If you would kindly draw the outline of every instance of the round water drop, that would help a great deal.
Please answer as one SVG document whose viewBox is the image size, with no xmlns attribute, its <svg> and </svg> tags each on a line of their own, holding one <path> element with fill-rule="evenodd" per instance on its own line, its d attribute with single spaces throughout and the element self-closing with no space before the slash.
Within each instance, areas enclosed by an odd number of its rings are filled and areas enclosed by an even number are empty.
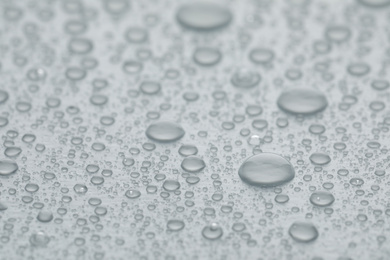
<svg viewBox="0 0 390 260">
<path fill-rule="evenodd" d="M 14 173 L 18 170 L 18 164 L 12 161 L 3 159 L 4 160 L 0 160 L 0 176 L 6 176 L 10 175 Z"/>
<path fill-rule="evenodd" d="M 348 73 L 354 76 L 358 77 L 363 76 L 369 73 L 371 69 L 369 65 L 365 63 L 361 62 L 357 63 L 355 63 L 348 65 L 347 69 Z"/>
<path fill-rule="evenodd" d="M 179 151 L 178 151 L 180 155 L 185 157 L 193 155 L 196 155 L 198 152 L 198 150 L 196 146 L 188 144 L 186 144 L 182 145 L 179 149 Z"/>
<path fill-rule="evenodd" d="M 222 56 L 221 52 L 217 49 L 213 48 L 204 47 L 200 48 L 197 48 L 194 53 L 193 58 L 196 63 L 202 66 L 212 66 L 220 62 Z"/>
<path fill-rule="evenodd" d="M 231 83 L 236 87 L 239 88 L 248 89 L 256 86 L 260 83 L 261 79 L 261 77 L 259 73 L 254 71 L 249 70 L 245 68 L 241 68 L 234 73 L 231 79 Z"/>
<path fill-rule="evenodd" d="M 311 124 L 309 128 L 309 132 L 316 135 L 319 135 L 325 132 L 325 130 L 326 130 L 324 126 L 319 124 Z"/>
<path fill-rule="evenodd" d="M 268 122 L 266 120 L 262 119 L 255 119 L 257 120 L 253 120 L 252 125 L 252 127 L 258 130 L 262 130 L 266 128 L 267 128 L 268 124 Z"/>
<path fill-rule="evenodd" d="M 148 33 L 145 29 L 137 27 L 131 27 L 126 31 L 125 36 L 126 40 L 130 43 L 143 43 L 147 41 L 148 37 Z"/>
<path fill-rule="evenodd" d="M 74 187 L 74 191 L 78 194 L 85 194 L 88 190 L 88 189 L 85 185 L 81 184 L 76 184 Z"/>
<path fill-rule="evenodd" d="M 170 231 L 174 231 L 176 232 L 182 230 L 185 226 L 184 222 L 180 220 L 169 220 L 167 223 L 167 229 Z"/>
<path fill-rule="evenodd" d="M 188 172 L 194 172 L 192 173 L 198 172 L 204 169 L 206 166 L 205 162 L 200 158 L 195 156 L 189 156 L 184 159 L 181 164 L 182 169 Z"/>
<path fill-rule="evenodd" d="M 238 173 L 241 179 L 245 182 L 250 185 L 262 187 L 270 187 L 280 185 L 290 181 L 294 178 L 295 174 L 294 168 L 292 166 L 286 159 L 276 154 L 270 153 L 261 153 L 248 158 L 240 167 Z"/>
<path fill-rule="evenodd" d="M 364 183 L 363 179 L 359 178 L 353 178 L 350 180 L 350 184 L 354 186 L 360 186 L 364 184 Z"/>
<path fill-rule="evenodd" d="M 101 106 L 107 103 L 108 101 L 108 97 L 104 95 L 94 94 L 96 95 L 92 95 L 90 99 L 91 104 L 98 106 Z"/>
<path fill-rule="evenodd" d="M 140 73 L 143 69 L 143 64 L 141 62 L 130 60 L 123 62 L 122 68 L 125 73 L 132 75 L 132 74 L 136 74 Z"/>
<path fill-rule="evenodd" d="M 141 92 L 148 95 L 154 95 L 161 91 L 161 84 L 153 81 L 145 81 L 141 83 L 140 88 Z"/>
<path fill-rule="evenodd" d="M 37 217 L 37 219 L 41 222 L 49 222 L 53 219 L 53 215 L 52 212 L 48 211 L 40 211 Z"/>
<path fill-rule="evenodd" d="M 130 199 L 135 199 L 141 196 L 141 192 L 137 190 L 129 189 L 131 190 L 127 190 L 125 194 L 126 197 Z"/>
<path fill-rule="evenodd" d="M 351 32 L 349 28 L 345 26 L 331 26 L 327 28 L 325 32 L 325 36 L 328 40 L 332 42 L 339 43 L 344 42 L 349 40 L 351 36 Z"/>
<path fill-rule="evenodd" d="M 258 64 L 268 64 L 272 62 L 275 56 L 273 51 L 269 49 L 261 48 L 255 48 L 257 49 L 253 49 L 249 54 L 249 58 L 253 63 Z"/>
<path fill-rule="evenodd" d="M 4 126 L 8 125 L 9 122 L 7 118 L 0 116 L 0 127 L 4 127 Z"/>
<path fill-rule="evenodd" d="M 310 197 L 310 201 L 313 205 L 322 207 L 329 206 L 333 203 L 335 199 L 333 195 L 329 192 L 323 191 L 316 191 L 318 192 L 314 192 Z"/>
<path fill-rule="evenodd" d="M 43 247 L 47 245 L 50 241 L 50 239 L 42 230 L 31 235 L 29 240 L 31 244 L 32 245 L 38 247 Z"/>
<path fill-rule="evenodd" d="M 289 201 L 289 196 L 285 194 L 279 194 L 275 197 L 275 201 L 278 203 L 285 203 Z"/>
<path fill-rule="evenodd" d="M 371 87 L 376 90 L 380 91 L 385 90 L 389 88 L 390 84 L 387 80 L 375 80 L 371 83 Z"/>
<path fill-rule="evenodd" d="M 370 103 L 369 106 L 369 107 L 372 111 L 377 112 L 383 110 L 385 107 L 385 103 L 381 101 L 374 101 Z"/>
<path fill-rule="evenodd" d="M 68 47 L 69 51 L 75 54 L 86 54 L 93 50 L 93 45 L 91 41 L 89 39 L 79 38 L 73 38 L 69 43 Z"/>
<path fill-rule="evenodd" d="M 86 77 L 87 73 L 85 70 L 77 67 L 71 67 L 67 69 L 65 73 L 66 77 L 70 80 L 77 81 L 84 79 Z"/>
<path fill-rule="evenodd" d="M 202 233 L 203 237 L 210 240 L 214 240 L 218 239 L 223 235 L 223 231 L 221 227 L 216 223 L 212 223 L 212 224 L 203 228 Z"/>
<path fill-rule="evenodd" d="M 309 158 L 312 163 L 316 165 L 324 165 L 328 164 L 331 160 L 330 156 L 324 153 L 313 153 Z"/>
<path fill-rule="evenodd" d="M 0 90 L 0 104 L 2 104 L 6 102 L 8 100 L 9 96 L 8 92 L 4 91 L 5 90 Z"/>
<path fill-rule="evenodd" d="M 210 31 L 219 29 L 225 27 L 230 23 L 232 19 L 232 15 L 230 11 L 226 8 L 222 6 L 210 3 L 204 2 L 194 3 L 185 5 L 180 8 L 176 14 L 176 18 L 179 24 L 184 27 L 188 29 L 200 31 Z"/>
<path fill-rule="evenodd" d="M 386 174 L 385 170 L 375 170 L 374 174 L 378 176 L 384 176 Z"/>
<path fill-rule="evenodd" d="M 3 211 L 8 209 L 8 206 L 4 203 L 0 201 L 0 211 Z"/>
<path fill-rule="evenodd" d="M 163 188 L 167 191 L 175 191 L 179 189 L 180 187 L 180 183 L 178 181 L 174 180 L 165 180 L 163 184 Z"/>
<path fill-rule="evenodd" d="M 148 127 L 146 131 L 146 136 L 151 139 L 155 141 L 162 142 L 172 142 L 176 141 L 180 139 L 184 136 L 185 132 L 183 128 L 179 125 L 172 122 L 162 121 L 153 124 Z"/>
<path fill-rule="evenodd" d="M 289 229 L 289 233 L 292 238 L 298 242 L 310 242 L 316 240 L 319 234 L 317 229 L 313 224 L 306 222 L 294 222 Z"/>
<path fill-rule="evenodd" d="M 319 112 L 323 110 L 327 107 L 328 103 L 326 98 L 320 91 L 311 89 L 292 89 L 282 92 L 277 101 L 279 108 L 289 113 L 306 115 L 313 114 Z"/>
</svg>

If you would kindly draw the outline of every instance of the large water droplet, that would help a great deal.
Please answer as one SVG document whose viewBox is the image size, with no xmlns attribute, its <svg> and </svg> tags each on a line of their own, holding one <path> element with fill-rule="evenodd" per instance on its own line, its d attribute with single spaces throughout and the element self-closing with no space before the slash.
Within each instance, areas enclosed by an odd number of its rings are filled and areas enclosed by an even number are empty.
<svg viewBox="0 0 390 260">
<path fill-rule="evenodd" d="M 226 8 L 221 6 L 210 3 L 201 3 L 197 3 L 189 4 L 182 7 L 178 10 L 176 17 L 178 22 L 184 27 L 188 29 L 202 31 L 209 31 L 219 29 L 224 27 L 228 25 L 232 19 L 232 15 L 230 11 Z"/>
<path fill-rule="evenodd" d="M 310 201 L 313 205 L 318 206 L 324 207 L 325 206 L 329 206 L 333 203 L 335 199 L 333 195 L 329 192 L 323 191 L 316 191 L 318 192 L 314 192 L 310 197 Z"/>
<path fill-rule="evenodd" d="M 331 160 L 330 156 L 324 153 L 313 153 L 309 158 L 312 163 L 318 165 L 323 165 L 328 164 Z"/>
<path fill-rule="evenodd" d="M 290 113 L 297 114 L 301 114 L 305 115 L 312 114 L 319 112 L 323 110 L 327 107 L 328 103 L 326 97 L 322 93 L 317 90 L 309 89 L 291 89 L 283 92 L 279 97 L 277 103 L 280 108 L 285 111 Z"/>
<path fill-rule="evenodd" d="M 294 222 L 291 226 L 289 230 L 289 233 L 291 237 L 295 240 L 299 242 L 310 242 L 315 240 L 319 236 L 318 231 L 314 225 L 310 223 L 306 222 Z"/>
<path fill-rule="evenodd" d="M 220 61 L 222 56 L 221 52 L 217 49 L 213 48 L 209 48 L 203 47 L 201 48 L 197 48 L 194 53 L 193 58 L 196 63 L 202 66 L 211 66 L 216 64 Z"/>
<path fill-rule="evenodd" d="M 184 136 L 185 132 L 183 128 L 179 125 L 172 122 L 162 121 L 153 124 L 148 127 L 146 131 L 146 136 L 151 139 L 155 141 L 162 142 L 172 142 L 176 141 L 180 139 Z"/>
<path fill-rule="evenodd" d="M 295 174 L 294 168 L 292 166 L 287 160 L 280 156 L 276 154 L 270 153 L 260 153 L 249 158 L 241 165 L 238 172 L 241 179 L 248 184 L 256 186 L 264 187 L 268 187 L 280 185 L 292 180 L 294 178 Z"/>
<path fill-rule="evenodd" d="M 216 223 L 212 223 L 211 225 L 204 227 L 203 231 L 202 229 L 202 234 L 206 239 L 213 240 L 219 239 L 223 234 L 223 231 L 221 227 Z"/>
<path fill-rule="evenodd" d="M 188 156 L 190 157 L 186 157 L 182 162 L 181 166 L 185 171 L 190 172 L 198 172 L 204 169 L 206 165 L 204 161 L 200 158 L 195 156 Z"/>
<path fill-rule="evenodd" d="M 167 223 L 167 229 L 171 231 L 178 231 L 182 230 L 185 226 L 184 222 L 180 220 L 169 220 Z"/>
<path fill-rule="evenodd" d="M 132 190 L 127 190 L 125 194 L 126 197 L 130 199 L 134 199 L 139 197 L 141 196 L 141 192 L 140 191 L 131 189 Z"/>
<path fill-rule="evenodd" d="M 236 87 L 246 89 L 251 88 L 256 86 L 260 83 L 261 79 L 261 77 L 259 73 L 245 68 L 240 68 L 240 69 L 236 71 L 233 75 L 231 79 L 232 84 Z"/>
<path fill-rule="evenodd" d="M 15 162 L 8 160 L 0 160 L 0 176 L 7 176 L 14 173 L 18 170 L 18 166 Z"/>
</svg>

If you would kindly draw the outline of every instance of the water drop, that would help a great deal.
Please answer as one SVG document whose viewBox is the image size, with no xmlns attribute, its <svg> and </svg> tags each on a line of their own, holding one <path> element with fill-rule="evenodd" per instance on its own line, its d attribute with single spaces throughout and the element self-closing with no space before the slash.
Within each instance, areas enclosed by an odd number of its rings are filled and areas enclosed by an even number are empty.
<svg viewBox="0 0 390 260">
<path fill-rule="evenodd" d="M 287 160 L 280 156 L 276 154 L 270 153 L 260 153 L 249 158 L 241 165 L 238 172 L 241 179 L 245 182 L 250 185 L 262 187 L 270 187 L 280 185 L 290 181 L 294 178 L 295 174 L 294 168 L 292 166 Z"/>
</svg>

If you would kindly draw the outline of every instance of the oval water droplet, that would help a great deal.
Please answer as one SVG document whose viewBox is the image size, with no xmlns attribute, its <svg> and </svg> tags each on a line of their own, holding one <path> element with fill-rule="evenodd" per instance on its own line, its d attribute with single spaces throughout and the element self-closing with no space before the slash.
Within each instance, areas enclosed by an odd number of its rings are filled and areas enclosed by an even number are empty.
<svg viewBox="0 0 390 260">
<path fill-rule="evenodd" d="M 204 169 L 206 166 L 205 162 L 200 158 L 195 156 L 188 156 L 182 161 L 181 165 L 182 169 L 188 172 L 194 172 L 192 173 L 198 172 Z"/>
<path fill-rule="evenodd" d="M 153 124 L 148 127 L 146 131 L 146 136 L 151 139 L 155 141 L 162 142 L 172 142 L 176 141 L 180 139 L 184 136 L 185 132 L 183 128 L 179 125 L 175 123 L 166 121 L 162 121 Z"/>
<path fill-rule="evenodd" d="M 185 5 L 180 8 L 177 13 L 176 18 L 180 25 L 188 29 L 200 31 L 210 31 L 219 29 L 225 27 L 230 23 L 232 19 L 232 15 L 230 11 L 226 8 L 222 6 L 210 3 L 204 2 L 205 3 L 199 2 Z"/>
<path fill-rule="evenodd" d="M 241 179 L 245 182 L 250 185 L 262 187 L 270 187 L 280 185 L 290 181 L 294 178 L 295 174 L 294 168 L 292 166 L 286 159 L 276 154 L 270 153 L 261 153 L 248 158 L 240 167 L 238 173 Z"/>
<path fill-rule="evenodd" d="M 317 90 L 309 89 L 292 89 L 282 92 L 277 101 L 278 106 L 283 110 L 290 113 L 297 114 L 307 115 L 316 113 L 322 111 L 327 107 L 328 103 L 326 97 L 322 93 Z"/>
<path fill-rule="evenodd" d="M 333 195 L 329 192 L 323 191 L 316 191 L 318 192 L 314 192 L 310 197 L 310 201 L 313 205 L 322 207 L 329 206 L 333 203 L 335 199 Z"/>
<path fill-rule="evenodd" d="M 317 239 L 319 234 L 317 229 L 313 224 L 306 222 L 298 222 L 298 221 L 293 223 L 289 229 L 289 233 L 292 238 L 298 242 L 303 242 L 305 243 L 313 241 Z"/>
<path fill-rule="evenodd" d="M 3 160 L 5 159 L 1 160 L 0 161 L 0 176 L 6 176 L 10 175 L 14 173 L 18 170 L 18 166 L 17 163 L 14 162 L 9 160 Z"/>
</svg>

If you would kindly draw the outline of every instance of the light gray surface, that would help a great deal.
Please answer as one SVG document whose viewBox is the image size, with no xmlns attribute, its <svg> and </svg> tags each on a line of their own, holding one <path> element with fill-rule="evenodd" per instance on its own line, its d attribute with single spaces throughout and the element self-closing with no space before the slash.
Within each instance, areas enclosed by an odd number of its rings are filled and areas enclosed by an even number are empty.
<svg viewBox="0 0 390 260">
<path fill-rule="evenodd" d="M 389 201 L 390 89 L 386 88 L 390 59 L 389 38 L 390 0 L 335 1 L 288 1 L 246 0 L 206 2 L 195 15 L 188 9 L 177 19 L 179 10 L 189 1 L 153 0 L 72 1 L 26 0 L 21 1 L 1 0 L 0 5 L 0 90 L 0 126 L 2 140 L 0 162 L 0 259 L 338 259 L 390 259 L 389 234 L 390 205 Z M 275 153 L 287 159 L 295 170 L 295 176 L 290 182 L 271 188 L 251 186 L 241 180 L 238 171 L 245 159 L 262 152 Z M 295 88 L 315 89 L 327 99 L 327 107 L 320 95 L 314 98 L 323 102 L 295 104 L 300 112 L 309 111 L 308 115 L 293 115 L 294 99 L 284 111 L 277 101 L 282 92 Z M 161 120 L 178 123 L 174 128 L 164 127 L 160 136 L 154 127 L 147 138 L 146 129 Z M 19 166 L 13 174 L 12 165 L 2 160 L 11 160 Z M 183 144 L 195 145 L 181 148 Z"/>
</svg>

